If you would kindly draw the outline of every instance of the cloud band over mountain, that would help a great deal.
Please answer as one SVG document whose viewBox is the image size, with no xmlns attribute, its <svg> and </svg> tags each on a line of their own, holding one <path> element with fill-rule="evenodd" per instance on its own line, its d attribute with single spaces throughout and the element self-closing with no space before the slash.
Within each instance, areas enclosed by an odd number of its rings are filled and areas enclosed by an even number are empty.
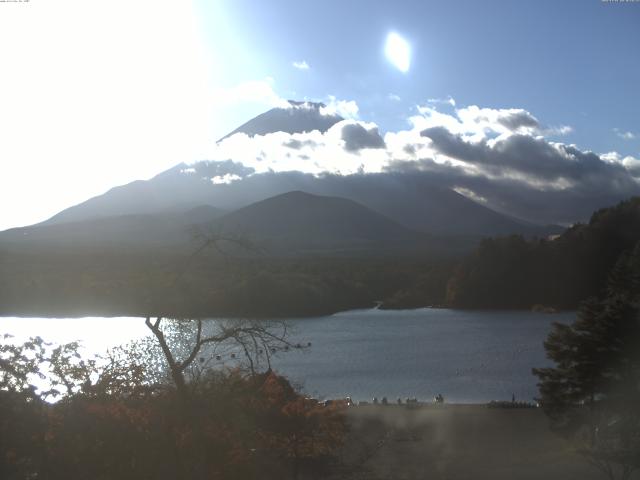
<svg viewBox="0 0 640 480">
<path fill-rule="evenodd" d="M 317 130 L 299 133 L 278 132 L 252 136 L 238 133 L 220 141 L 210 153 L 210 160 L 232 160 L 241 167 L 234 167 L 233 175 L 200 168 L 198 174 L 211 178 L 213 182 L 231 181 L 253 175 L 294 171 L 320 176 L 374 175 L 379 182 L 396 174 L 417 176 L 429 184 L 452 189 L 495 210 L 539 223 L 569 223 L 586 218 L 593 210 L 640 193 L 640 160 L 633 157 L 623 157 L 614 152 L 599 154 L 557 140 L 563 135 L 571 131 L 571 127 L 546 125 L 528 111 L 521 109 L 495 109 L 472 106 L 454 109 L 452 113 L 444 113 L 428 104 L 417 108 L 417 114 L 410 117 L 408 129 L 380 134 L 376 124 L 352 118 L 335 123 L 323 133 Z M 357 105 L 348 103 L 353 114 L 358 113 Z M 336 114 L 332 110 L 321 115 Z"/>
</svg>

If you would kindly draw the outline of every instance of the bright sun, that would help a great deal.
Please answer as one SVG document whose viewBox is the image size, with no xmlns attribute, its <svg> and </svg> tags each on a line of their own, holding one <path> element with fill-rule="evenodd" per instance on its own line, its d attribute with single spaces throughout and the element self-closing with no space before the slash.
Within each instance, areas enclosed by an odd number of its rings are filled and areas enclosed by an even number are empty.
<svg viewBox="0 0 640 480">
<path fill-rule="evenodd" d="M 385 54 L 388 60 L 397 68 L 404 73 L 405 73 L 409 70 L 410 64 L 411 49 L 409 43 L 403 38 L 395 32 L 391 32 L 387 36 L 385 47 Z"/>
</svg>

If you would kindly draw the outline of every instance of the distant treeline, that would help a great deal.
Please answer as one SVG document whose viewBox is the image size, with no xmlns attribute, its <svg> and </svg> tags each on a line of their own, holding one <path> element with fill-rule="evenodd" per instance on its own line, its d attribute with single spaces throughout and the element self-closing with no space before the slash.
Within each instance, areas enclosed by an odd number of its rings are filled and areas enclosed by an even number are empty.
<svg viewBox="0 0 640 480">
<path fill-rule="evenodd" d="M 613 268 L 621 257 L 630 253 L 640 241 L 640 198 L 635 197 L 613 207 L 600 210 L 593 214 L 588 224 L 580 224 L 573 226 L 556 239 L 550 240 L 545 239 L 527 240 L 520 236 L 484 239 L 475 251 L 460 263 L 448 283 L 446 302 L 451 306 L 465 308 L 505 308 L 522 309 L 540 305 L 562 309 L 575 309 L 584 299 L 601 295 Z"/>
<path fill-rule="evenodd" d="M 0 315 L 66 316 L 107 315 L 196 317 L 219 316 L 248 317 L 286 317 L 322 315 L 355 308 L 369 308 L 382 301 L 382 308 L 414 308 L 428 306 L 448 306 L 458 308 L 528 309 L 539 306 L 557 309 L 575 309 L 584 299 L 601 294 L 611 270 L 621 256 L 631 251 L 640 240 L 640 198 L 633 198 L 616 206 L 595 212 L 589 223 L 574 225 L 556 239 L 526 239 L 520 235 L 480 240 L 478 247 L 465 257 L 409 256 L 317 256 L 277 257 L 255 254 L 227 255 L 210 248 L 193 257 L 192 251 L 91 248 L 73 249 L 0 246 Z"/>
<path fill-rule="evenodd" d="M 117 251 L 85 249 L 81 251 L 26 251 L 18 249 L 11 252 L 0 252 L 0 315 L 66 316 L 99 315 L 111 316 L 128 315 L 136 316 L 157 315 L 183 317 L 231 316 L 238 317 L 282 317 L 322 315 L 355 308 L 370 308 L 380 301 L 388 308 L 405 308 L 444 304 L 446 284 L 456 263 L 454 259 L 443 260 L 381 257 L 367 258 L 290 258 L 221 256 L 211 251 L 195 256 L 164 251 Z"/>
</svg>

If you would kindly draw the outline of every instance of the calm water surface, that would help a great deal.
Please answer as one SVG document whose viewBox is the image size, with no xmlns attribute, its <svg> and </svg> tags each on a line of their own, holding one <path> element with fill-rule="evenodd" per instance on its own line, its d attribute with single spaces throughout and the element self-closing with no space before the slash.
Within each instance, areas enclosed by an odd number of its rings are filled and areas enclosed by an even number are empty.
<svg viewBox="0 0 640 480">
<path fill-rule="evenodd" d="M 543 343 L 554 321 L 570 323 L 576 314 L 568 313 L 549 315 L 527 312 L 486 312 L 439 309 L 419 309 L 404 311 L 363 310 L 345 312 L 329 316 L 291 321 L 293 342 L 312 342 L 311 348 L 286 352 L 274 359 L 274 368 L 301 386 L 305 392 L 318 398 L 333 398 L 347 396 L 360 400 L 386 396 L 390 399 L 413 397 L 426 401 L 441 392 L 449 402 L 483 402 L 495 399 L 510 399 L 513 393 L 517 399 L 530 401 L 537 395 L 536 378 L 531 375 L 531 367 L 548 365 L 544 352 Z M 36 335 L 55 343 L 80 340 L 88 352 L 99 353 L 107 348 L 149 335 L 141 318 L 107 318 L 53 319 L 0 317 L 0 333 L 10 333 L 21 339 Z"/>
</svg>

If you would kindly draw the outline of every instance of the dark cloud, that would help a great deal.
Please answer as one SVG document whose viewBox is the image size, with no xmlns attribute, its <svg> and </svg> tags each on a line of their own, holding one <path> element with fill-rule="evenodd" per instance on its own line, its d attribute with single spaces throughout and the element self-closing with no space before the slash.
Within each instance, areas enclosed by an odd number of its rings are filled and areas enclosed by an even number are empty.
<svg viewBox="0 0 640 480">
<path fill-rule="evenodd" d="M 319 176 L 295 171 L 254 174 L 232 183 L 209 186 L 207 202 L 224 209 L 235 209 L 272 196 L 294 190 L 300 190 L 315 194 L 337 196 L 352 199 L 380 212 L 411 228 L 435 232 L 463 233 L 467 232 L 482 233 L 482 228 L 489 224 L 498 231 L 508 233 L 513 226 L 504 225 L 504 219 L 494 219 L 490 211 L 470 209 L 453 189 L 465 189 L 486 200 L 485 206 L 510 216 L 541 224 L 567 224 L 587 220 L 593 211 L 640 193 L 640 188 L 628 182 L 617 182 L 609 176 L 595 175 L 566 188 L 541 188 L 518 177 L 508 175 L 492 178 L 472 172 L 463 166 L 437 162 L 429 157 L 416 160 L 392 162 L 382 173 L 358 173 L 350 175 L 324 174 Z M 583 162 L 602 162 L 597 155 L 579 151 L 571 152 Z"/>
<path fill-rule="evenodd" d="M 288 148 L 298 150 L 307 146 L 314 147 L 318 144 L 314 141 L 309 139 L 305 140 L 300 140 L 292 138 L 282 143 L 282 145 Z"/>
<path fill-rule="evenodd" d="M 444 127 L 439 126 L 426 129 L 420 132 L 420 136 L 430 138 L 434 148 L 438 151 L 448 156 L 469 161 L 477 161 L 479 153 L 484 159 L 485 152 L 470 143 L 463 140 L 460 136 L 452 134 L 449 130 Z"/>
<path fill-rule="evenodd" d="M 341 136 L 345 143 L 345 151 L 354 152 L 364 148 L 385 148 L 385 143 L 383 139 L 380 135 L 376 126 L 369 129 L 364 128 L 361 124 L 355 123 L 347 123 L 342 127 Z"/>
<path fill-rule="evenodd" d="M 231 160 L 227 160 L 225 161 L 202 161 L 195 163 L 192 167 L 199 176 L 209 179 L 226 175 L 236 175 L 240 177 L 244 177 L 252 174 L 256 171 L 254 168 L 245 166 L 241 163 L 235 162 Z"/>
<path fill-rule="evenodd" d="M 522 111 L 510 112 L 499 116 L 497 120 L 500 124 L 513 131 L 517 130 L 520 128 L 528 128 L 539 129 L 540 125 L 537 119 L 527 111 L 521 110 Z"/>
<path fill-rule="evenodd" d="M 416 153 L 416 146 L 412 144 L 406 144 L 403 148 L 403 150 L 406 154 L 414 156 Z"/>
<path fill-rule="evenodd" d="M 443 127 L 432 127 L 421 132 L 422 136 L 431 138 L 434 150 L 447 156 L 474 165 L 493 177 L 511 177 L 516 176 L 523 182 L 540 187 L 541 182 L 550 184 L 561 182 L 567 188 L 584 189 L 598 191 L 630 192 L 637 190 L 637 184 L 623 165 L 619 163 L 605 161 L 592 152 L 581 151 L 575 147 L 560 144 L 554 145 L 539 137 L 532 137 L 527 135 L 515 134 L 491 144 L 485 140 L 475 143 L 467 142 L 458 135 L 453 134 Z"/>
<path fill-rule="evenodd" d="M 635 178 L 640 177 L 640 161 L 630 161 L 625 164 L 625 167 L 629 172 L 632 176 L 637 177 Z"/>
<path fill-rule="evenodd" d="M 222 208 L 231 208 L 225 202 L 232 198 L 235 206 L 296 189 L 318 194 L 342 196 L 367 204 L 411 227 L 429 229 L 448 223 L 473 224 L 474 218 L 440 218 L 431 202 L 442 201 L 434 198 L 425 201 L 426 192 L 447 190 L 452 197 L 442 196 L 449 202 L 455 202 L 458 195 L 451 189 L 464 189 L 487 201 L 483 204 L 496 211 L 529 221 L 544 224 L 556 223 L 565 224 L 587 220 L 593 211 L 640 193 L 640 187 L 628 169 L 620 162 L 604 160 L 596 154 L 573 146 L 551 143 L 539 137 L 517 134 L 491 141 L 468 142 L 443 127 L 425 129 L 420 135 L 431 139 L 433 151 L 462 162 L 458 164 L 430 158 L 391 162 L 381 174 L 327 175 L 316 176 L 297 172 L 284 172 L 252 175 L 229 186 L 215 186 L 227 194 L 220 200 Z M 375 129 L 368 130 L 358 124 L 348 124 L 346 142 L 354 150 L 384 144 Z M 417 145 L 406 144 L 403 148 L 406 153 L 418 153 Z M 223 166 L 245 168 L 231 162 L 221 162 Z M 227 168 L 216 173 L 238 173 Z M 420 214 L 419 208 L 429 213 Z M 452 231 L 459 227 L 451 224 Z M 429 215 L 435 219 L 425 221 Z M 416 222 L 421 217 L 425 223 Z M 411 202 L 417 202 L 414 209 Z"/>
<path fill-rule="evenodd" d="M 385 171 L 389 174 L 412 175 L 416 178 L 423 178 L 425 182 L 444 188 L 464 188 L 487 200 L 485 205 L 499 212 L 540 224 L 569 224 L 579 221 L 587 221 L 593 211 L 603 207 L 612 205 L 631 196 L 640 194 L 640 189 L 636 183 L 626 180 L 619 182 L 609 177 L 593 176 L 592 178 L 565 188 L 543 188 L 511 176 L 492 178 L 472 173 L 462 167 L 439 163 L 429 159 L 392 162 Z"/>
</svg>

